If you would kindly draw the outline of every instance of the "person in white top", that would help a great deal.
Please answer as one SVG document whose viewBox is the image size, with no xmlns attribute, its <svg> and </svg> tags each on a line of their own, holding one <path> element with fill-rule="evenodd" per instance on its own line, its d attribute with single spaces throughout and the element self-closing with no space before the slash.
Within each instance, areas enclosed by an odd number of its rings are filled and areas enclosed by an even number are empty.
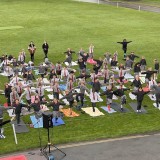
<svg viewBox="0 0 160 160">
<path fill-rule="evenodd" d="M 93 44 L 90 44 L 89 49 L 89 58 L 92 59 L 93 59 L 94 48 Z"/>
<path fill-rule="evenodd" d="M 96 102 L 99 102 L 100 98 L 100 96 L 97 92 L 96 93 L 94 89 L 92 89 L 91 88 L 89 97 L 90 99 L 92 104 L 93 112 L 95 112 Z"/>
<path fill-rule="evenodd" d="M 19 81 L 23 81 L 23 79 L 19 77 L 17 76 L 19 75 L 15 75 L 11 80 L 9 84 L 12 86 L 16 85 L 16 83 L 17 85 Z"/>
<path fill-rule="evenodd" d="M 67 81 L 67 77 L 69 76 L 69 72 L 67 68 L 65 67 L 64 67 L 61 72 L 61 79 L 64 79 L 64 81 Z"/>
<path fill-rule="evenodd" d="M 152 76 L 151 79 L 149 82 L 149 88 L 150 90 L 152 85 L 157 85 L 157 82 L 156 81 Z"/>
</svg>

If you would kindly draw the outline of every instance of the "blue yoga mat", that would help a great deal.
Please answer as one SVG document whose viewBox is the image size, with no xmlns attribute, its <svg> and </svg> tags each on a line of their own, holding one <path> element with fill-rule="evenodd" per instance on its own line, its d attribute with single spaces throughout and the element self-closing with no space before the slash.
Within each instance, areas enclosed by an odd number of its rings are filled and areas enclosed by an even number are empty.
<svg viewBox="0 0 160 160">
<path fill-rule="evenodd" d="M 59 86 L 60 90 L 65 91 L 67 88 L 68 87 L 64 84 L 60 84 Z"/>
<path fill-rule="evenodd" d="M 104 106 L 101 107 L 101 108 L 110 114 L 113 113 L 117 112 L 113 109 L 111 107 L 109 112 L 108 107 Z"/>
<path fill-rule="evenodd" d="M 38 119 L 35 118 L 35 115 L 31 116 L 30 117 L 30 118 L 32 122 L 34 128 L 42 128 L 43 126 L 43 118 L 42 117 Z"/>
<path fill-rule="evenodd" d="M 42 117 L 38 119 L 36 119 L 34 115 L 32 116 L 30 116 L 30 118 L 32 122 L 34 128 L 43 128 L 43 117 Z M 56 124 L 55 118 L 52 119 L 53 125 L 53 126 L 57 126 L 64 125 L 65 124 L 63 120 L 60 118 L 59 117 Z"/>
<path fill-rule="evenodd" d="M 107 90 L 106 86 L 102 86 L 101 89 L 101 90 L 106 91 Z"/>
<path fill-rule="evenodd" d="M 65 124 L 63 120 L 60 118 L 59 117 L 56 124 L 55 118 L 53 118 L 52 121 L 53 122 L 53 126 L 65 125 L 63 124 Z"/>
</svg>

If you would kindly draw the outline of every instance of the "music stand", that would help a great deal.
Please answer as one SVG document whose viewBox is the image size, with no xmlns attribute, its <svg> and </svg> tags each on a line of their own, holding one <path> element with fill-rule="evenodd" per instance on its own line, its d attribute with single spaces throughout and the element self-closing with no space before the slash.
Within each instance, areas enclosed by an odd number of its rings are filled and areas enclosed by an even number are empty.
<svg viewBox="0 0 160 160">
<path fill-rule="evenodd" d="M 43 121 L 44 123 L 42 124 L 45 124 L 43 127 L 47 129 L 47 132 L 48 142 L 45 147 L 41 149 L 42 154 L 46 157 L 46 159 L 50 160 L 50 158 L 51 157 L 55 157 L 55 159 L 53 158 L 51 158 L 51 159 L 55 160 L 59 160 L 63 159 L 66 155 L 67 154 L 60 149 L 51 143 L 50 136 L 50 128 L 54 128 L 53 127 L 52 117 L 53 119 L 52 114 L 51 112 L 46 112 L 44 113 L 43 114 Z M 54 155 L 54 153 L 55 155 L 57 150 L 61 155 L 62 153 L 62 156 L 60 157 L 56 157 Z M 47 124 L 48 122 L 47 126 L 46 124 L 46 121 L 48 120 Z M 53 149 L 54 147 L 54 150 L 52 150 L 51 151 L 51 146 L 52 148 Z M 46 118 L 47 116 L 48 118 L 47 120 Z"/>
</svg>

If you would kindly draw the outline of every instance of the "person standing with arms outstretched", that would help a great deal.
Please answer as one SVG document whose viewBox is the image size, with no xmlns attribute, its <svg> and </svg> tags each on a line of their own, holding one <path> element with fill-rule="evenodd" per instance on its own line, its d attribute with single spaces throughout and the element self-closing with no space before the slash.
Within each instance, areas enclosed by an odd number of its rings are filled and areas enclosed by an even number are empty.
<svg viewBox="0 0 160 160">
<path fill-rule="evenodd" d="M 45 40 L 43 44 L 42 43 L 42 48 L 44 52 L 45 56 L 45 58 L 48 58 L 48 55 L 47 57 L 49 46 L 48 44 Z"/>
<path fill-rule="evenodd" d="M 34 62 L 34 56 L 36 49 L 36 47 L 32 41 L 31 41 L 29 45 L 28 46 L 28 50 L 30 53 L 31 61 Z"/>
<path fill-rule="evenodd" d="M 124 58 L 126 58 L 127 51 L 127 47 L 128 43 L 131 43 L 133 41 L 128 41 L 125 39 L 124 38 L 122 42 L 116 42 L 122 44 L 122 49 L 124 52 Z"/>
</svg>

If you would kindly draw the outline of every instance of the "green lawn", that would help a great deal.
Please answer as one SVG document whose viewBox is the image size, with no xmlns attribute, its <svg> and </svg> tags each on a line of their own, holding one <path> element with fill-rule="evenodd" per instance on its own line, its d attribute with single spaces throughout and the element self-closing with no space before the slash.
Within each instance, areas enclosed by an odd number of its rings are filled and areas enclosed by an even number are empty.
<svg viewBox="0 0 160 160">
<path fill-rule="evenodd" d="M 36 64 L 38 64 L 42 61 L 44 56 L 41 47 L 44 39 L 46 39 L 50 45 L 49 58 L 53 63 L 64 60 L 63 52 L 69 47 L 77 52 L 82 46 L 86 51 L 90 43 L 94 43 L 96 58 L 103 55 L 106 51 L 113 53 L 118 50 L 120 62 L 123 56 L 120 44 L 115 43 L 125 38 L 134 41 L 128 45 L 128 52 L 133 51 L 140 56 L 144 55 L 146 57 L 148 66 L 153 66 L 153 58 L 159 58 L 160 45 L 160 41 L 159 37 L 160 33 L 160 24 L 158 20 L 160 15 L 156 13 L 146 12 L 140 12 L 133 10 L 122 8 L 117 8 L 112 6 L 75 2 L 68 0 L 35 0 L 4 0 L 0 2 L 0 50 L 1 54 L 12 54 L 17 57 L 19 51 L 23 48 L 25 49 L 29 60 L 29 54 L 27 51 L 27 47 L 30 41 L 34 41 L 37 47 L 36 56 Z M 64 143 L 115 137 L 150 132 L 160 130 L 159 119 L 159 110 L 155 109 L 147 96 L 143 104 L 147 105 L 148 114 L 138 115 L 132 112 L 125 114 L 117 113 L 96 118 L 92 118 L 87 115 L 82 115 L 77 118 L 64 118 L 66 126 L 55 127 L 52 131 L 52 139 L 54 139 L 54 143 Z M 37 129 L 31 128 L 29 133 L 17 135 L 19 144 L 15 146 L 11 125 L 6 125 L 5 133 L 6 139 L 0 141 L 1 145 L 0 154 L 15 151 L 38 147 L 39 145 L 39 141 L 38 137 L 39 133 Z M 40 129 L 43 144 L 46 144 L 47 140 L 47 133 L 45 129 Z M 0 77 L 0 89 L 4 88 L 4 83 L 8 80 L 4 77 Z M 29 116 L 23 117 L 26 123 L 30 123 Z M 1 104 L 6 100 L 1 95 Z M 130 108 L 128 103 L 126 107 Z M 5 118 L 7 119 L 7 114 L 5 114 Z M 74 58 L 76 61 L 76 54 Z M 102 102 L 98 105 L 101 106 Z"/>
</svg>

